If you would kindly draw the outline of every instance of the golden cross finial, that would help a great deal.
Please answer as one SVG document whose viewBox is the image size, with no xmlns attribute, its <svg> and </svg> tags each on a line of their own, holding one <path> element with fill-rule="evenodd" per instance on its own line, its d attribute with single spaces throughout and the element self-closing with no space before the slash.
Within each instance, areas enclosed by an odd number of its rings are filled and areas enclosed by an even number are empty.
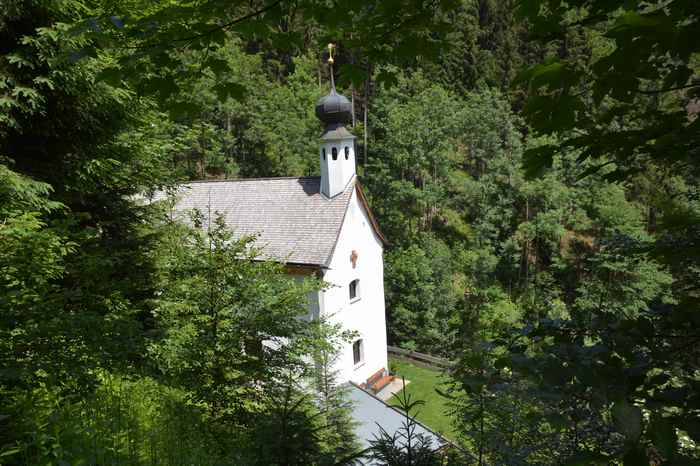
<svg viewBox="0 0 700 466">
<path fill-rule="evenodd" d="M 328 62 L 331 66 L 334 63 L 333 52 L 335 48 L 335 44 L 331 43 L 329 43 L 327 47 L 329 52 L 329 55 Z"/>
<path fill-rule="evenodd" d="M 331 43 L 330 42 L 327 46 L 329 53 L 328 63 L 329 65 L 329 71 L 331 82 L 332 90 L 335 90 L 334 76 L 333 67 L 334 62 L 333 53 L 335 49 L 335 44 Z"/>
</svg>

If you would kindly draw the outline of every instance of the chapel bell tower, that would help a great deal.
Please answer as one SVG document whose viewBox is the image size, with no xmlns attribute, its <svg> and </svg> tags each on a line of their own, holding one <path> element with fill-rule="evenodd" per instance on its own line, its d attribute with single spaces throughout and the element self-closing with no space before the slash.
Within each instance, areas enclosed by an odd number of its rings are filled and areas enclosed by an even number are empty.
<svg viewBox="0 0 700 466">
<path fill-rule="evenodd" d="M 334 85 L 333 68 L 333 45 L 329 43 L 329 59 L 331 82 L 331 89 L 329 94 L 323 97 L 317 102 L 315 110 L 317 117 L 324 123 L 325 128 L 321 138 L 320 156 L 321 178 L 321 193 L 330 199 L 343 192 L 355 175 L 355 137 L 343 125 L 351 119 L 351 103 L 346 97 L 337 93 Z"/>
</svg>

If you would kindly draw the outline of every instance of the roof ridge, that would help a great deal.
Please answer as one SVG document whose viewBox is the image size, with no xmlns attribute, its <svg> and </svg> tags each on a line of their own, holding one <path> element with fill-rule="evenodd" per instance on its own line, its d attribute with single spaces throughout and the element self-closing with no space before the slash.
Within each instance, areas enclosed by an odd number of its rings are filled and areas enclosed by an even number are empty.
<svg viewBox="0 0 700 466">
<path fill-rule="evenodd" d="M 286 176 L 284 177 L 262 177 L 248 178 L 226 179 L 193 180 L 188 181 L 184 181 L 177 184 L 181 186 L 189 184 L 212 183 L 239 182 L 253 181 L 274 180 L 280 180 L 303 179 L 317 179 L 321 176 Z"/>
<path fill-rule="evenodd" d="M 262 257 L 266 260 L 277 260 L 286 263 L 306 264 L 327 267 L 337 245 L 338 237 L 347 217 L 349 205 L 355 194 L 358 177 L 354 175 L 341 194 L 331 199 L 325 198 L 321 191 L 320 177 L 292 177 L 242 178 L 230 180 L 199 180 L 181 183 L 174 211 L 177 215 L 190 209 L 197 208 L 213 212 L 218 210 L 224 217 L 228 226 L 237 235 L 260 234 L 256 239 L 256 245 L 262 246 Z"/>
</svg>

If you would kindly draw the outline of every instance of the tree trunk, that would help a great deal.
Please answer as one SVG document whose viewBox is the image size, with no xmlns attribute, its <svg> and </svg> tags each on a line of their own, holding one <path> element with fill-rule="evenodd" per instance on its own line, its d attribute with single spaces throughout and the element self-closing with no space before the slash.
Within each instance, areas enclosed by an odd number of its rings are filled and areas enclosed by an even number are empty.
<svg viewBox="0 0 700 466">
<path fill-rule="evenodd" d="M 369 63 L 367 66 L 367 77 L 365 81 L 364 98 L 364 112 L 363 116 L 364 134 L 363 166 L 363 169 L 366 165 L 368 156 L 368 115 L 369 97 L 371 86 L 371 82 L 372 68 Z"/>
<path fill-rule="evenodd" d="M 354 85 L 351 85 L 351 108 L 352 122 L 352 126 L 354 129 L 356 125 L 356 121 L 355 100 L 355 90 Z"/>
<path fill-rule="evenodd" d="M 529 265 L 530 243 L 529 237 L 526 241 L 525 252 L 525 276 L 526 286 L 529 290 Z M 525 221 L 528 222 L 529 220 L 529 198 L 526 198 L 526 217 Z"/>
</svg>

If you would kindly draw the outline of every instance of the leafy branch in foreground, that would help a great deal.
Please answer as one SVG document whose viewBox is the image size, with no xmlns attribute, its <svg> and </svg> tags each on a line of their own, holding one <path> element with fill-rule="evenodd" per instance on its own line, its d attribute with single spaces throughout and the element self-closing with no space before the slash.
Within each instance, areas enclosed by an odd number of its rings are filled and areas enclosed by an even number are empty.
<svg viewBox="0 0 700 466">
<path fill-rule="evenodd" d="M 655 219 L 647 227 L 650 238 L 635 237 L 620 231 L 600 242 L 598 259 L 588 259 L 584 270 L 590 279 L 578 287 L 571 314 L 561 319 L 537 319 L 520 330 L 517 343 L 503 335 L 504 356 L 499 364 L 514 373 L 527 375 L 538 387 L 544 387 L 555 396 L 575 396 L 596 415 L 609 421 L 623 440 L 605 461 L 621 460 L 626 464 L 691 464 L 699 461 L 700 423 L 697 329 L 700 324 L 700 221 L 697 192 L 699 171 L 700 121 L 696 112 L 700 88 L 698 63 L 700 24 L 696 2 L 681 0 L 662 2 L 608 2 L 601 0 L 576 0 L 565 4 L 552 0 L 521 2 L 521 12 L 541 42 L 560 45 L 567 34 L 578 33 L 591 38 L 591 51 L 584 59 L 560 53 L 525 71 L 520 78 L 531 91 L 524 111 L 535 133 L 558 135 L 561 141 L 531 149 L 525 166 L 532 175 L 551 165 L 557 152 L 575 151 L 579 164 L 573 168 L 582 176 L 596 173 L 633 187 L 647 178 L 657 185 L 649 190 Z M 600 462 L 601 444 L 579 445 L 587 462 Z"/>
<path fill-rule="evenodd" d="M 700 145 L 700 121 L 692 103 L 700 97 L 700 79 L 697 57 L 700 52 L 700 19 L 697 15 L 697 3 L 686 0 L 676 0 L 665 2 L 634 2 L 623 4 L 602 0 L 578 0 L 567 2 L 566 7 L 556 0 L 538 0 L 520 3 L 520 14 L 531 23 L 533 36 L 546 44 L 560 44 L 573 35 L 588 37 L 592 48 L 587 57 L 562 53 L 550 55 L 546 60 L 525 70 L 518 79 L 528 87 L 530 94 L 525 105 L 525 114 L 536 132 L 544 134 L 559 134 L 565 137 L 559 144 L 545 145 L 527 152 L 527 167 L 532 174 L 551 164 L 555 153 L 561 148 L 572 148 L 580 151 L 579 160 L 614 161 L 607 173 L 609 178 L 620 180 L 630 174 L 644 171 L 651 162 L 698 174 L 698 153 Z"/>
<path fill-rule="evenodd" d="M 314 0 L 253 2 L 217 0 L 203 4 L 181 4 L 169 2 L 150 2 L 146 5 L 113 3 L 86 11 L 81 19 L 73 24 L 72 33 L 89 38 L 91 44 L 78 50 L 76 56 L 107 54 L 113 58 L 112 66 L 100 76 L 113 82 L 128 81 L 136 88 L 155 91 L 164 103 L 180 89 L 186 89 L 188 79 L 204 70 L 210 71 L 224 83 L 234 70 L 225 62 L 207 53 L 223 46 L 232 37 L 246 43 L 265 43 L 276 49 L 299 53 L 309 49 L 322 50 L 326 43 L 341 41 L 343 47 L 362 59 L 343 64 L 341 72 L 344 78 L 359 84 L 368 77 L 365 63 L 382 63 L 388 61 L 412 61 L 417 56 L 436 57 L 441 47 L 448 46 L 446 34 L 452 26 L 437 12 L 448 11 L 459 3 L 454 0 L 401 0 L 397 2 L 321 2 Z M 194 51 L 205 52 L 198 67 L 186 67 L 179 60 L 179 54 Z M 378 80 L 394 81 L 394 73 L 384 73 Z M 231 97 L 242 98 L 241 89 L 233 89 Z M 309 35 L 308 30 L 317 29 L 317 34 Z"/>
</svg>

